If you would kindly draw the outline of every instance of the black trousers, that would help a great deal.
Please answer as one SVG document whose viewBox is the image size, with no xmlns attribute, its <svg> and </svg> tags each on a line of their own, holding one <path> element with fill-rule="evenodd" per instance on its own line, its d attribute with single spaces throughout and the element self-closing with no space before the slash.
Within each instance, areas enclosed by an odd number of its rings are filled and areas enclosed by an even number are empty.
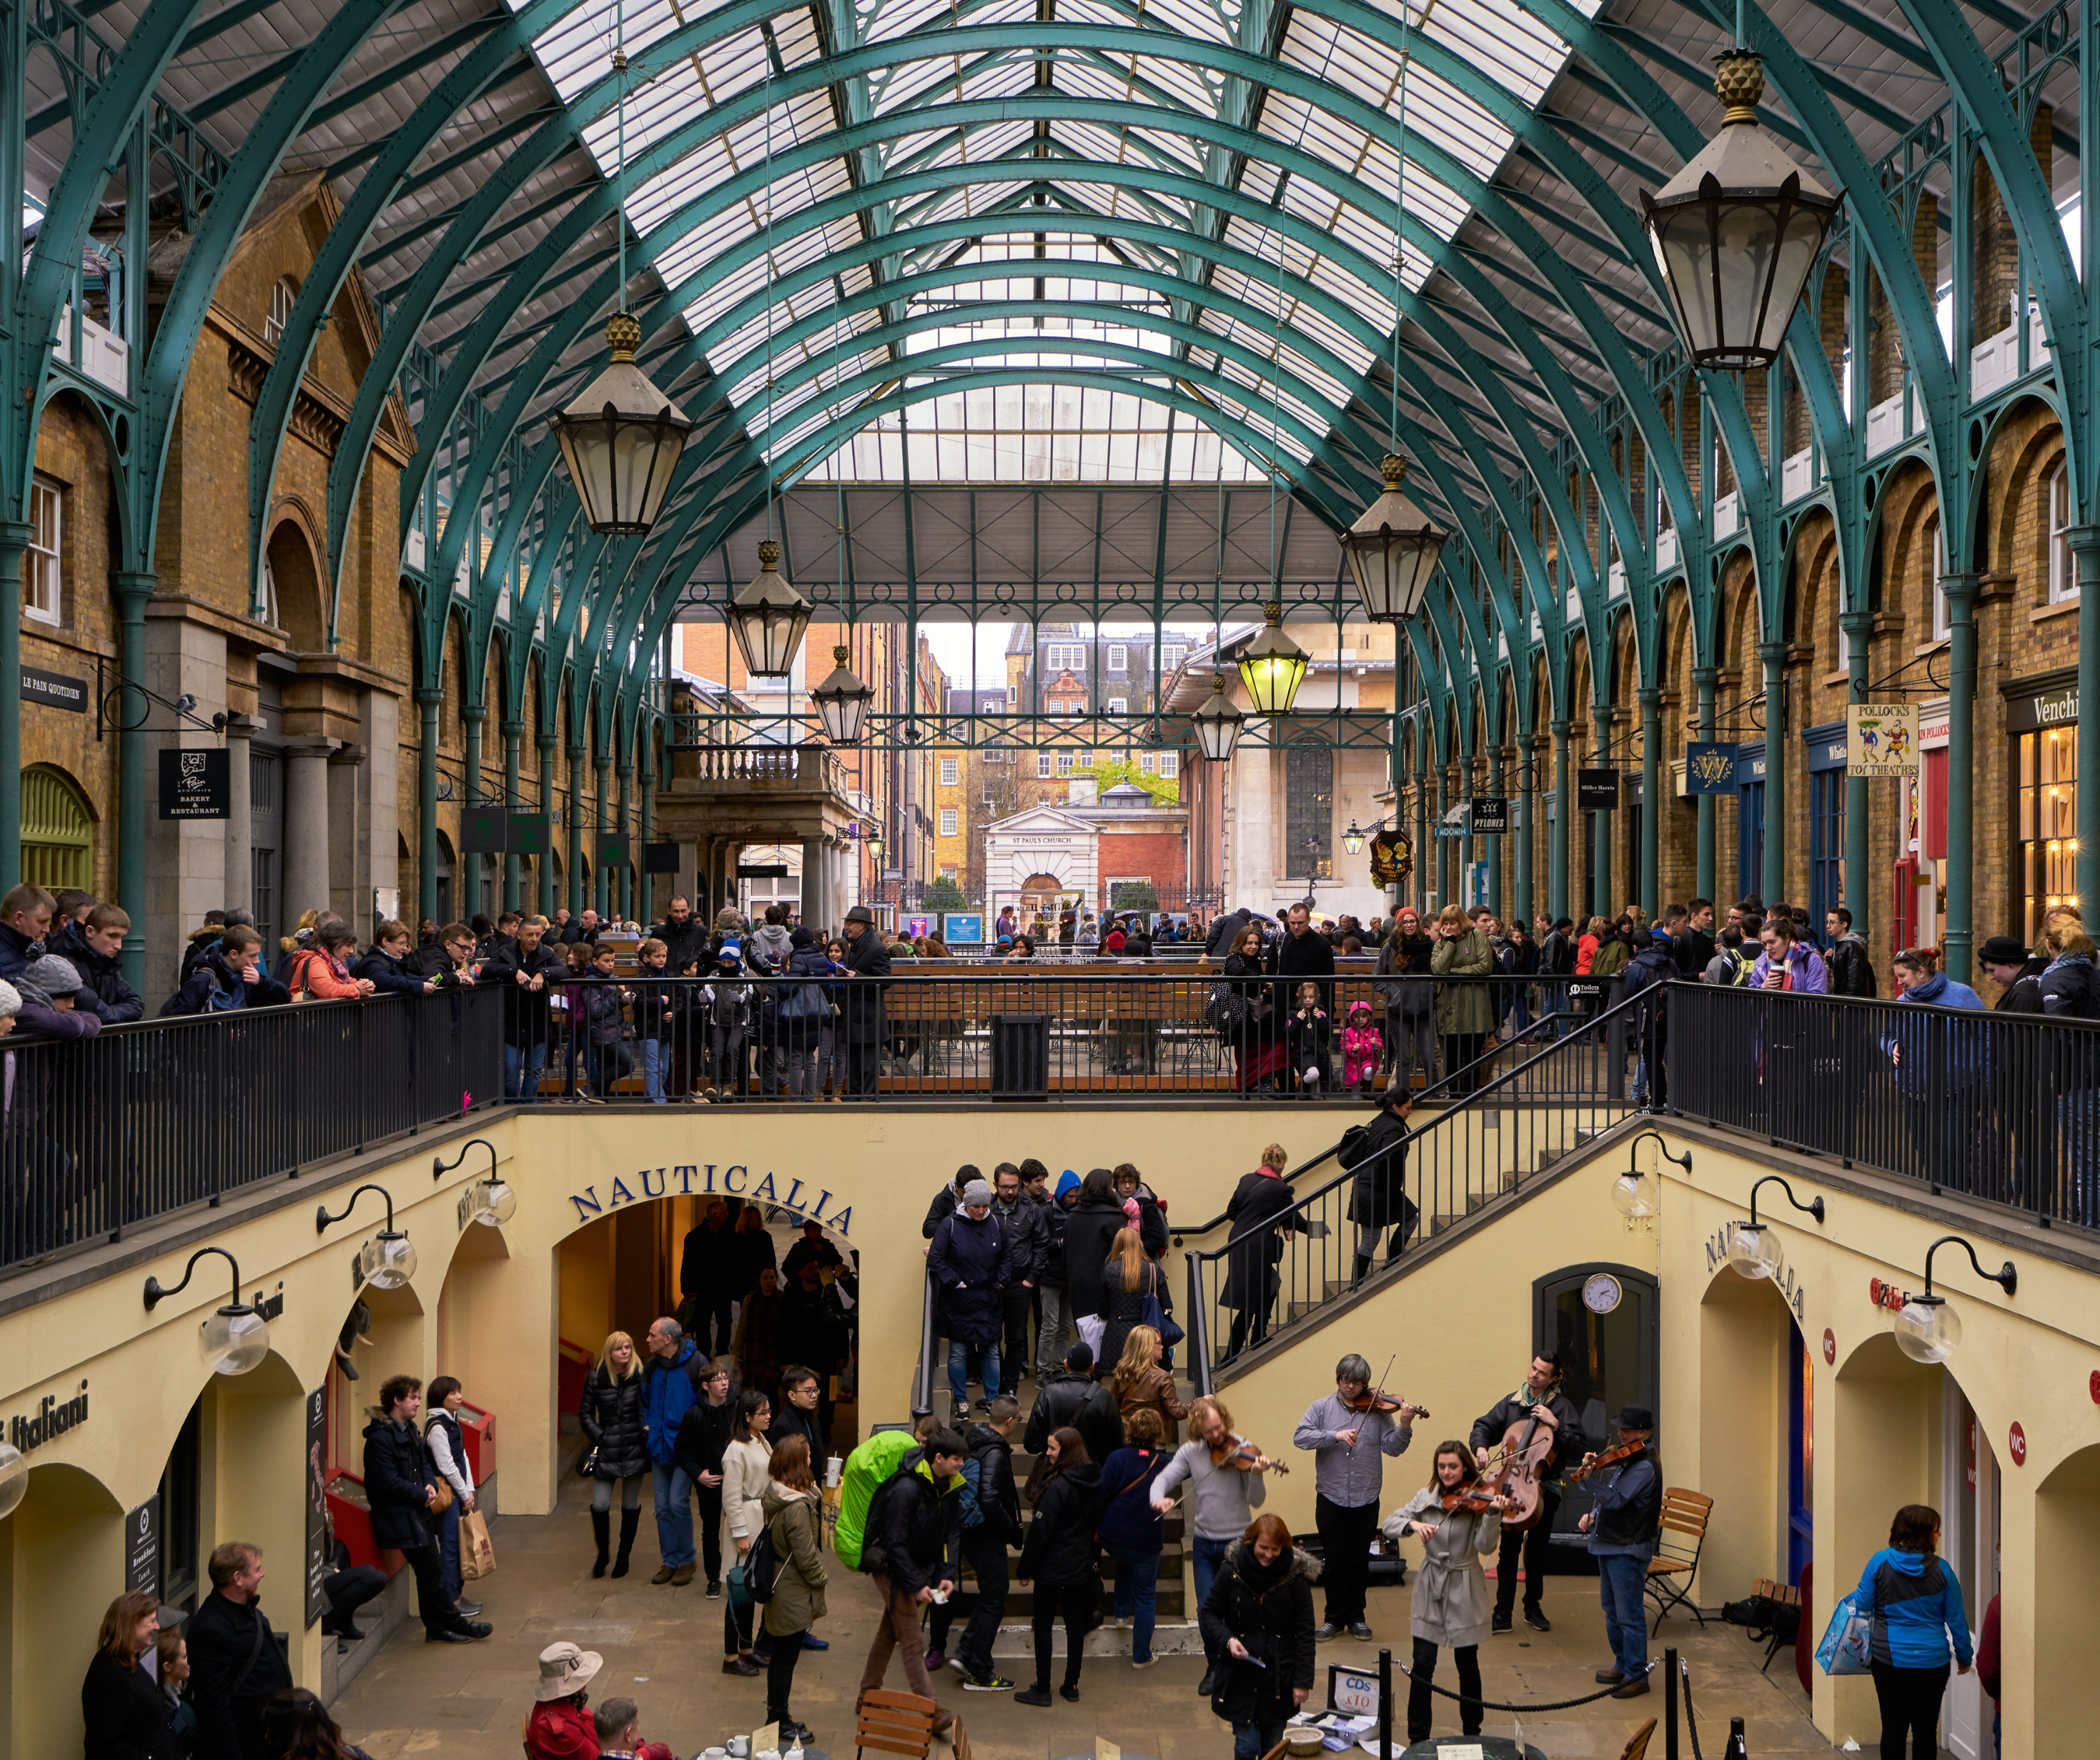
<svg viewBox="0 0 2100 1760">
<path fill-rule="evenodd" d="M 721 1526 L 722 1513 L 722 1493 L 720 1485 L 711 1487 L 695 1482 L 692 1490 L 697 1509 L 696 1523 L 706 1580 L 711 1583 L 722 1577 Z"/>
<path fill-rule="evenodd" d="M 1514 1608 L 1520 1559 L 1524 1581 L 1524 1607 L 1529 1612 L 1539 1610 L 1543 1591 L 1543 1580 L 1553 1524 L 1562 1498 L 1560 1490 L 1551 1486 L 1542 1486 L 1539 1520 L 1527 1529 L 1515 1532 L 1503 1527 L 1498 1564 L 1495 1612 L 1504 1618 L 1511 1615 Z"/>
<path fill-rule="evenodd" d="M 880 1044 L 849 1041 L 846 1046 L 847 1092 L 853 1096 L 875 1097 L 879 1089 Z"/>
<path fill-rule="evenodd" d="M 1326 1621 L 1341 1629 L 1365 1620 L 1369 1576 L 1369 1548 L 1378 1531 L 1379 1507 L 1376 1502 L 1357 1507 L 1342 1506 L 1321 1496 L 1316 1497 L 1316 1529 L 1323 1544 L 1322 1581 L 1326 1592 Z"/>
<path fill-rule="evenodd" d="M 1065 1627 L 1067 1648 L 1063 1685 L 1077 1686 L 1083 1658 L 1083 1645 L 1099 1592 L 1099 1578 L 1089 1578 L 1072 1585 L 1052 1589 L 1038 1581 L 1034 1586 L 1033 1630 L 1035 1664 L 1035 1686 L 1046 1692 L 1050 1686 L 1054 1626 L 1061 1614 Z"/>
<path fill-rule="evenodd" d="M 1413 1638 L 1410 1685 L 1407 1708 L 1407 1741 L 1411 1745 L 1427 1740 L 1432 1732 L 1433 1696 L 1430 1683 L 1438 1661 L 1439 1647 L 1427 1639 Z M 1458 1705 L 1461 1730 L 1467 1736 L 1479 1735 L 1484 1719 L 1477 1645 L 1453 1649 L 1460 1694 L 1469 1696 L 1474 1702 Z"/>
<path fill-rule="evenodd" d="M 1881 1760 L 1938 1760 L 1937 1728 L 1940 1709 L 1951 1672 L 1948 1663 L 1930 1669 L 1904 1668 L 1874 1660 L 1870 1668 L 1882 1716 Z"/>
<path fill-rule="evenodd" d="M 324 1580 L 323 1591 L 329 1603 L 329 1613 L 323 1622 L 323 1630 L 343 1636 L 357 1636 L 354 1617 L 355 1610 L 385 1591 L 389 1579 L 384 1571 L 371 1566 L 352 1566 L 332 1574 Z"/>
<path fill-rule="evenodd" d="M 418 1612 L 427 1634 L 454 1629 L 465 1625 L 464 1617 L 457 1612 L 444 1583 L 442 1564 L 437 1544 L 434 1541 L 420 1547 L 399 1549 L 415 1576 Z"/>
<path fill-rule="evenodd" d="M 766 1668 L 767 1720 L 774 1723 L 788 1719 L 792 1677 L 803 1648 L 801 1632 L 772 1638 L 772 1652 Z"/>
<path fill-rule="evenodd" d="M 974 1573 L 973 1607 L 961 1641 L 951 1653 L 974 1675 L 992 1673 L 991 1648 L 1006 1605 L 1008 1582 L 1008 1554 L 1004 1540 L 993 1537 L 985 1524 L 964 1530 L 960 1546 Z M 929 1652 L 950 1653 L 948 1639 L 962 1599 L 959 1591 L 945 1602 L 933 1604 L 929 1610 Z"/>
<path fill-rule="evenodd" d="M 1470 1095 L 1485 1082 L 1488 1072 L 1484 1069 L 1468 1068 L 1485 1054 L 1489 1036 L 1484 1032 L 1442 1036 L 1446 1077 L 1449 1093 L 1455 1097 Z"/>
<path fill-rule="evenodd" d="M 1011 1395 L 1017 1393 L 1022 1366 L 1032 1360 L 1028 1353 L 1029 1327 L 1035 1306 L 1035 1288 L 1016 1283 L 1002 1291 L 1004 1343 L 1000 1356 L 999 1392 Z"/>
</svg>

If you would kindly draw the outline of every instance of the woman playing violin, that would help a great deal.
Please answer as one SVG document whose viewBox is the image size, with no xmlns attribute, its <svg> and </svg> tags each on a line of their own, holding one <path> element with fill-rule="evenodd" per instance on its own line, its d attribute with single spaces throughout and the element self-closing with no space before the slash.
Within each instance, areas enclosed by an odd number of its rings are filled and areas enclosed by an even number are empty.
<svg viewBox="0 0 2100 1760">
<path fill-rule="evenodd" d="M 1489 1634 L 1492 1602 L 1481 1560 L 1500 1547 L 1502 1513 L 1509 1504 L 1492 1481 L 1484 1480 L 1472 1453 L 1463 1441 L 1451 1439 L 1436 1445 L 1432 1476 L 1427 1485 L 1386 1519 L 1382 1531 L 1389 1541 L 1411 1535 L 1422 1540 L 1425 1554 L 1414 1586 L 1411 1607 L 1412 1665 L 1407 1710 L 1407 1740 L 1410 1745 L 1427 1740 L 1431 1734 L 1432 1697 L 1430 1688 L 1440 1646 L 1454 1652 L 1460 1692 L 1471 1697 L 1459 1703 L 1461 1729 L 1467 1737 L 1479 1735 L 1484 1718 L 1477 1647 Z"/>
<path fill-rule="evenodd" d="M 1193 1515 L 1193 1562 L 1198 1606 L 1205 1602 L 1229 1547 L 1242 1536 L 1266 1497 L 1266 1476 L 1261 1466 L 1239 1458 L 1247 1442 L 1233 1430 L 1230 1412 L 1215 1396 L 1202 1396 L 1191 1402 L 1188 1414 L 1192 1438 L 1180 1446 L 1153 1484 L 1154 1505 L 1162 1515 L 1171 1509 L 1174 1493 L 1185 1483 Z M 1207 1695 L 1215 1683 L 1219 1657 L 1206 1641 L 1207 1669 L 1202 1684 Z"/>
</svg>

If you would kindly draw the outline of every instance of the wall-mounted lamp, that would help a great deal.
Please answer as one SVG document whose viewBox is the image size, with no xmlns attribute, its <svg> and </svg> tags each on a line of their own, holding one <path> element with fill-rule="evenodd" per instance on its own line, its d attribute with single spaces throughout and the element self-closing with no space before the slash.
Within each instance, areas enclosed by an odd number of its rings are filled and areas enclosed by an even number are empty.
<svg viewBox="0 0 2100 1760">
<path fill-rule="evenodd" d="M 1659 1214 L 1661 1192 L 1659 1176 L 1642 1171 L 1630 1158 L 1643 1138 L 1654 1137 L 1663 1158 L 1689 1171 L 1692 1164 L 1689 1151 L 1681 1156 L 1670 1154 L 1660 1133 L 1648 1129 L 1638 1133 L 1629 1142 L 1630 1164 L 1628 1169 L 1616 1179 L 1611 1189 L 1611 1199 L 1618 1212 L 1630 1221 L 1642 1221 Z"/>
<path fill-rule="evenodd" d="M 470 1140 L 450 1161 L 434 1156 L 433 1165 L 434 1181 L 461 1165 L 471 1149 L 479 1146 L 488 1151 L 490 1165 L 488 1177 L 471 1187 L 467 1221 L 488 1226 L 498 1226 L 512 1219 L 517 1206 L 517 1195 L 513 1187 L 498 1173 L 496 1152 L 492 1142 L 479 1138 Z"/>
<path fill-rule="evenodd" d="M 2015 1293 L 2018 1272 L 2010 1260 L 1996 1273 L 1984 1270 L 1972 1244 L 1961 1236 L 1949 1234 L 1937 1240 L 1928 1248 L 1925 1265 L 1926 1292 L 1910 1298 L 1897 1315 L 1893 1327 L 1897 1344 L 1907 1356 L 1925 1365 L 1946 1362 L 1961 1343 L 1961 1327 L 1958 1316 L 1932 1288 L 1933 1257 L 1940 1247 L 1955 1243 L 1964 1250 L 1979 1275 L 1998 1283 L 2009 1296 Z"/>
<path fill-rule="evenodd" d="M 1749 1220 L 1730 1223 L 1727 1254 L 1727 1262 L 1741 1276 L 1754 1280 L 1771 1278 L 1778 1266 L 1780 1248 L 1768 1225 L 1758 1221 L 1757 1193 L 1766 1184 L 1779 1182 L 1794 1209 L 1812 1215 L 1820 1225 L 1825 1220 L 1824 1200 L 1819 1195 L 1806 1204 L 1797 1199 L 1785 1177 L 1773 1173 L 1758 1179 L 1750 1188 Z"/>
<path fill-rule="evenodd" d="M 386 1226 L 360 1250 L 359 1269 L 364 1281 L 378 1289 L 392 1289 L 405 1286 L 414 1275 L 417 1261 L 417 1251 L 404 1232 L 395 1230 L 390 1194 L 382 1186 L 368 1183 L 355 1188 L 342 1210 L 331 1214 L 324 1203 L 317 1209 L 317 1233 L 351 1216 L 358 1199 L 366 1192 L 377 1192 L 386 1203 Z"/>
<path fill-rule="evenodd" d="M 182 1279 L 175 1285 L 164 1287 L 155 1277 L 147 1278 L 143 1293 L 144 1305 L 150 1313 L 161 1299 L 181 1293 L 188 1286 L 201 1259 L 212 1254 L 225 1258 L 232 1271 L 232 1299 L 204 1322 L 200 1344 L 208 1366 L 213 1373 L 231 1375 L 245 1374 L 258 1366 L 269 1350 L 269 1327 L 257 1309 L 241 1301 L 239 1266 L 232 1252 L 222 1247 L 208 1245 L 191 1256 Z"/>
</svg>

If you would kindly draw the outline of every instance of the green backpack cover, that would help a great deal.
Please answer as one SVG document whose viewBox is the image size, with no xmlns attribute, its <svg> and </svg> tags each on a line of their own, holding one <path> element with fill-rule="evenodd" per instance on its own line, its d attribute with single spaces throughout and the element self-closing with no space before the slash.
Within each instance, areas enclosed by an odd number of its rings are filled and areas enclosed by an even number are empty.
<svg viewBox="0 0 2100 1760">
<path fill-rule="evenodd" d="M 842 1469 L 839 1507 L 832 1538 L 835 1553 L 848 1570 L 859 1570 L 867 1512 L 876 1488 L 895 1473 L 903 1457 L 920 1445 L 909 1429 L 879 1432 L 851 1451 Z"/>
</svg>

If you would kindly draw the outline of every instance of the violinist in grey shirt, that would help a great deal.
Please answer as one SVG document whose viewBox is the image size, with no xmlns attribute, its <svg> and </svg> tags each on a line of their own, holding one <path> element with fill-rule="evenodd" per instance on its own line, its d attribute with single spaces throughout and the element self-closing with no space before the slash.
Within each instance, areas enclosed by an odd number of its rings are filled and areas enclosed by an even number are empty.
<svg viewBox="0 0 2100 1760">
<path fill-rule="evenodd" d="M 1365 1619 L 1370 1546 L 1376 1534 L 1383 1477 L 1383 1456 L 1400 1456 L 1410 1445 L 1416 1408 L 1396 1401 L 1391 1411 L 1379 1410 L 1377 1398 L 1365 1410 L 1372 1373 L 1365 1358 L 1351 1353 L 1336 1364 L 1336 1392 L 1315 1401 L 1300 1419 L 1294 1437 L 1295 1447 L 1316 1453 L 1316 1527 L 1322 1541 L 1326 1618 L 1314 1635 L 1323 1643 L 1345 1629 L 1357 1641 L 1369 1641 L 1373 1635 Z"/>
</svg>

